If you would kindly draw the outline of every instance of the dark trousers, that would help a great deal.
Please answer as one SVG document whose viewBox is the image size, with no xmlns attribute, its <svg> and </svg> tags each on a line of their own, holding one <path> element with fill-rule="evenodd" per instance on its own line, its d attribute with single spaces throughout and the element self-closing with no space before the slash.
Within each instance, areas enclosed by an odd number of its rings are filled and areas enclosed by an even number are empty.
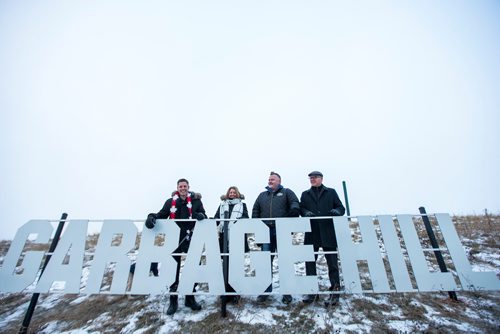
<svg viewBox="0 0 500 334">
<path fill-rule="evenodd" d="M 170 287 L 169 291 L 172 292 L 176 292 L 178 287 L 179 281 L 180 272 L 181 264 L 181 256 L 174 256 L 174 260 L 177 262 L 176 271 L 175 281 Z M 184 242 L 184 244 L 182 244 L 173 252 L 176 253 L 187 253 L 189 246 L 189 241 L 188 243 Z M 178 295 L 170 295 L 171 299 L 177 299 Z M 193 288 L 193 292 L 195 292 L 195 289 L 197 284 L 195 284 Z M 192 297 L 194 297 L 191 295 L 186 295 L 187 298 Z"/>
<path fill-rule="evenodd" d="M 158 276 L 158 263 L 156 262 L 152 263 L 151 263 L 150 267 L 150 271 L 154 276 Z M 130 273 L 134 274 L 135 273 L 136 263 L 133 263 L 130 268 Z"/>
<path fill-rule="evenodd" d="M 338 265 L 338 254 L 324 254 L 327 262 L 329 278 L 331 285 L 331 290 L 338 290 L 340 286 L 340 281 Z M 306 275 L 316 275 L 316 262 L 306 262 Z M 337 248 L 331 247 L 322 247 L 324 251 L 337 251 Z M 315 252 L 319 251 L 320 246 L 316 245 L 313 245 L 314 251 Z M 315 254 L 315 260 L 317 260 L 318 255 Z"/>
<path fill-rule="evenodd" d="M 236 292 L 228 282 L 228 276 L 227 278 L 228 273 L 224 270 L 224 274 L 225 290 L 227 292 Z M 219 242 L 220 252 L 223 253 L 224 251 L 224 233 L 220 233 L 219 236 Z M 229 256 L 222 256 L 222 260 L 225 261 L 223 260 L 227 261 L 227 269 L 229 266 Z M 229 249 L 229 240 L 227 240 L 228 245 L 227 249 Z M 245 242 L 245 246 L 247 244 L 246 240 Z"/>
<path fill-rule="evenodd" d="M 275 253 L 277 249 L 276 226 L 275 228 L 274 222 L 270 224 L 265 223 L 269 226 L 270 230 L 270 243 L 268 244 L 263 244 L 262 246 L 262 250 L 265 251 L 270 251 L 271 253 Z M 272 280 L 272 275 L 273 265 L 274 255 L 272 255 L 271 258 L 271 278 Z M 265 291 L 266 292 L 272 292 L 272 281 L 271 283 Z"/>
</svg>

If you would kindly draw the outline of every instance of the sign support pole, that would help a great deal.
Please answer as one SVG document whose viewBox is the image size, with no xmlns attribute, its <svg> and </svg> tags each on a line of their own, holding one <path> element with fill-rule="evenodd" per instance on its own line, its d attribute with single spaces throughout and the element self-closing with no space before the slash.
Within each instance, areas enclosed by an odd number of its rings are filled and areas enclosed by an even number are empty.
<svg viewBox="0 0 500 334">
<path fill-rule="evenodd" d="M 347 216 L 350 216 L 350 211 L 348 198 L 347 191 L 346 182 L 344 181 L 342 181 L 344 195 L 346 207 L 346 210 Z"/>
<path fill-rule="evenodd" d="M 228 253 L 228 229 L 229 221 L 225 220 L 223 223 L 223 248 L 222 252 L 226 254 Z M 223 266 L 224 286 L 227 290 L 228 282 L 228 255 L 223 255 Z M 227 303 L 228 297 L 224 294 L 221 299 L 221 316 L 226 318 L 227 314 Z M 224 212 L 224 218 L 227 219 L 229 218 L 229 212 Z"/>
<path fill-rule="evenodd" d="M 431 244 L 433 248 L 439 248 L 439 246 L 433 230 L 432 229 L 431 224 L 424 207 L 419 207 L 419 211 L 422 215 L 423 223 L 424 221 L 425 228 L 430 240 Z M 440 250 L 435 250 L 434 253 L 436 257 L 441 272 L 448 272 L 444 259 Z M 458 299 L 455 291 L 448 291 L 449 296 L 453 301 L 458 301 Z"/>
<path fill-rule="evenodd" d="M 28 330 L 40 293 L 34 293 L 32 297 L 26 313 L 21 327 L 18 334 L 26 334 Z M 53 253 L 56 247 L 63 229 L 65 221 L 68 215 L 67 213 L 63 213 L 60 220 L 55 234 L 49 249 L 49 253 L 51 253 Z M 42 275 L 52 255 L 48 254 L 46 257 L 44 264 L 43 264 L 41 273 Z"/>
</svg>

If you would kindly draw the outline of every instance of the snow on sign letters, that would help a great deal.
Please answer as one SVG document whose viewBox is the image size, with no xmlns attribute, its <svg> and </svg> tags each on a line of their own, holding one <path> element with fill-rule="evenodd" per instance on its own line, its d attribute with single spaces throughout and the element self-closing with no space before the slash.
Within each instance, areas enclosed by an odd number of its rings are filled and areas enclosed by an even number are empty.
<svg viewBox="0 0 500 334">
<path fill-rule="evenodd" d="M 186 220 L 159 220 L 153 229 L 143 229 L 141 234 L 133 220 L 104 220 L 96 244 L 94 236 L 88 236 L 89 220 L 67 220 L 64 232 L 53 254 L 47 252 L 54 228 L 49 220 L 30 220 L 18 230 L 0 269 L 0 292 L 50 292 L 97 294 L 101 293 L 120 294 L 156 294 L 169 293 L 169 286 L 175 281 L 177 264 L 174 256 L 182 256 L 182 265 L 177 294 L 191 294 L 195 285 L 202 283 L 204 287 L 196 292 L 220 295 L 226 294 L 221 251 L 216 219 L 198 221 L 192 232 L 189 249 L 186 254 L 178 254 L 180 226 Z M 493 272 L 475 272 L 469 262 L 448 213 L 432 215 L 434 229 L 439 240 L 439 248 L 426 247 L 429 242 L 421 225 L 421 217 L 412 215 L 341 217 L 326 217 L 335 229 L 338 246 L 339 267 L 342 281 L 340 293 L 369 293 L 470 290 L 500 290 L 500 281 Z M 237 294 L 262 294 L 271 283 L 275 284 L 274 294 L 311 294 L 320 292 L 321 271 L 318 276 L 305 274 L 305 262 L 315 262 L 314 246 L 304 244 L 304 233 L 311 230 L 311 218 L 275 218 L 278 250 L 275 255 L 261 249 L 261 245 L 270 242 L 269 228 L 261 219 L 243 219 L 229 222 L 228 281 Z M 433 256 L 440 251 L 450 271 L 440 272 Z M 51 255 L 45 270 L 40 270 L 47 255 Z M 151 263 L 157 264 L 158 271 L 153 276 Z M 245 249 L 245 241 L 249 241 L 250 249 Z"/>
</svg>

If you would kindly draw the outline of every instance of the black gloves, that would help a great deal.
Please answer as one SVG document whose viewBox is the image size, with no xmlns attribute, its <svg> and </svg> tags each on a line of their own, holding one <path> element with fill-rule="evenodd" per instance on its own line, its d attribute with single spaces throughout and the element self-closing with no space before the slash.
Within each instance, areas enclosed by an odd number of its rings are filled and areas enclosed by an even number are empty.
<svg viewBox="0 0 500 334">
<path fill-rule="evenodd" d="M 147 217 L 145 224 L 148 229 L 152 229 L 155 226 L 156 222 L 156 214 L 152 213 L 150 213 Z"/>
<path fill-rule="evenodd" d="M 300 210 L 297 208 L 292 208 L 288 213 L 288 217 L 299 217 L 300 213 Z"/>
<path fill-rule="evenodd" d="M 336 209 L 332 209 L 331 211 L 330 209 L 330 213 L 334 216 L 340 216 L 343 214 L 339 214 L 341 213 Z"/>
<path fill-rule="evenodd" d="M 205 220 L 205 215 L 202 213 L 200 212 L 196 214 L 196 219 L 199 221 L 203 220 L 204 218 Z"/>
<path fill-rule="evenodd" d="M 307 211 L 304 216 L 305 217 L 315 217 L 315 214 L 313 212 L 309 211 Z"/>
</svg>

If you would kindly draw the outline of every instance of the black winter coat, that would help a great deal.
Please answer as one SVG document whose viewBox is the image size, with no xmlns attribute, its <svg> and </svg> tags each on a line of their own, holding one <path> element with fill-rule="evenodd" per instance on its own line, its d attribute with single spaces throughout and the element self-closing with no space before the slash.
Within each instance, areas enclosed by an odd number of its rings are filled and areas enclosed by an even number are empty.
<svg viewBox="0 0 500 334">
<path fill-rule="evenodd" d="M 284 188 L 280 186 L 280 188 L 273 192 L 268 187 L 268 190 L 260 193 L 254 204 L 252 211 L 252 218 L 275 218 L 297 216 L 300 211 L 300 205 L 297 197 L 293 191 L 287 188 Z M 297 215 L 293 213 L 297 211 Z"/>
<path fill-rule="evenodd" d="M 195 220 L 198 213 L 202 213 L 207 218 L 205 210 L 201 201 L 201 195 L 197 193 L 190 192 L 191 196 L 192 212 L 192 216 L 194 220 L 189 222 L 176 222 L 181 229 L 180 233 L 179 242 L 180 242 L 184 239 L 189 229 L 192 232 L 195 226 Z M 176 201 L 176 219 L 189 219 L 189 211 L 187 207 L 187 199 L 185 200 L 179 197 Z M 169 219 L 170 215 L 170 211 L 172 204 L 173 199 L 169 198 L 165 203 L 160 211 L 156 215 L 156 219 Z M 181 245 L 181 251 L 187 251 L 189 244 L 189 239 Z"/>
<path fill-rule="evenodd" d="M 345 209 L 335 189 L 326 187 L 322 184 L 316 191 L 312 187 L 302 193 L 300 202 L 301 212 L 302 216 L 306 216 L 306 213 L 310 212 L 314 214 L 314 216 L 341 216 L 345 214 Z M 306 234 L 305 243 L 313 243 L 319 246 L 337 247 L 335 231 L 333 225 L 333 221 L 330 219 L 311 219 L 311 228 L 312 232 Z"/>
</svg>

